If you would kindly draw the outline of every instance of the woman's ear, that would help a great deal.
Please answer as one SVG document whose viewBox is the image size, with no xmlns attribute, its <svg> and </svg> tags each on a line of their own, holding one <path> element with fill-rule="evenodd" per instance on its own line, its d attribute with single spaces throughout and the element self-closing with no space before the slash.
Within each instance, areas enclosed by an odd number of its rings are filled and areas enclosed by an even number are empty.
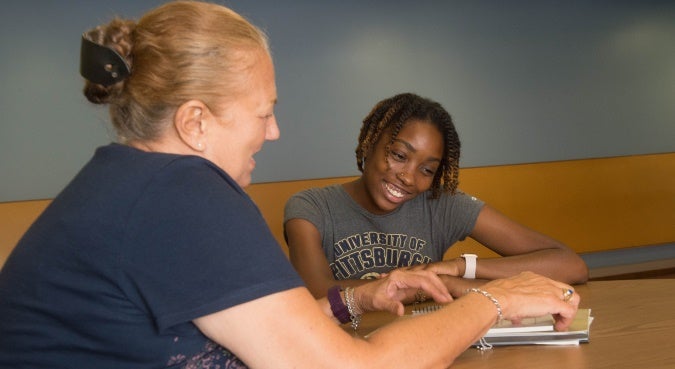
<svg viewBox="0 0 675 369">
<path fill-rule="evenodd" d="M 180 139 L 188 146 L 195 151 L 202 152 L 206 149 L 206 126 L 205 119 L 208 112 L 208 108 L 205 104 L 198 100 L 191 100 L 184 103 L 178 108 L 174 117 L 174 125 Z"/>
</svg>

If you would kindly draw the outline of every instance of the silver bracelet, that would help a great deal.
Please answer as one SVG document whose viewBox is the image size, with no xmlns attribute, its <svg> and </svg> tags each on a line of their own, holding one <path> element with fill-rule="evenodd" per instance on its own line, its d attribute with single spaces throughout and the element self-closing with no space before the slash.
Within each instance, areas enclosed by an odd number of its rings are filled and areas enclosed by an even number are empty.
<svg viewBox="0 0 675 369">
<path fill-rule="evenodd" d="M 497 323 L 498 323 L 503 319 L 503 315 L 501 306 L 498 300 L 495 298 L 489 293 L 485 291 L 478 288 L 471 288 L 466 291 L 467 293 L 469 292 L 473 292 L 481 294 L 486 297 L 496 306 L 497 312 Z"/>
<path fill-rule="evenodd" d="M 344 294 L 346 303 L 350 316 L 351 321 L 351 325 L 354 330 L 357 330 L 359 324 L 361 320 L 361 314 L 357 312 L 356 306 L 354 298 L 354 287 L 346 287 Z"/>
</svg>

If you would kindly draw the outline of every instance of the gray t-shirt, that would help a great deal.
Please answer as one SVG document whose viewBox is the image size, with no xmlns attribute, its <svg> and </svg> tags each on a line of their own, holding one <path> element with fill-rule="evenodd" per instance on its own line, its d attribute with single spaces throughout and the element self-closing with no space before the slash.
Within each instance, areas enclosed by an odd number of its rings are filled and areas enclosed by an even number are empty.
<svg viewBox="0 0 675 369">
<path fill-rule="evenodd" d="M 432 262 L 442 260 L 444 254 L 451 245 L 469 235 L 473 229 L 479 213 L 483 205 L 482 201 L 459 192 L 455 195 L 443 194 L 437 199 L 431 199 L 428 193 L 421 194 L 412 200 L 406 202 L 394 211 L 384 215 L 375 215 L 365 210 L 349 196 L 341 185 L 333 185 L 322 188 L 312 188 L 293 195 L 285 205 L 284 223 L 290 219 L 299 218 L 309 221 L 317 228 L 322 238 L 322 246 L 334 276 L 337 280 L 344 279 L 374 278 L 381 274 L 399 267 Z"/>
</svg>

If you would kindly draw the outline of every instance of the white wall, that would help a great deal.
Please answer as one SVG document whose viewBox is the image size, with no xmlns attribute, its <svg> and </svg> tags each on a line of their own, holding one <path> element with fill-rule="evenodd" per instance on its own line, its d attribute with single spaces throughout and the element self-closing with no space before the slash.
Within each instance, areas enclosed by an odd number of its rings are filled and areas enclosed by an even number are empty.
<svg viewBox="0 0 675 369">
<path fill-rule="evenodd" d="M 279 99 L 277 115 L 282 133 L 280 141 L 268 144 L 258 156 L 254 182 L 353 175 L 357 173 L 353 154 L 361 120 L 378 100 L 400 92 L 411 91 L 440 101 L 454 116 L 463 144 L 462 163 L 465 167 L 666 152 L 675 151 L 675 19 L 675 3 L 667 1 L 413 1 L 388 0 L 374 1 L 313 1 L 235 0 L 224 2 L 269 32 L 275 58 Z M 94 107 L 81 96 L 82 81 L 78 74 L 80 34 L 95 25 L 109 21 L 113 15 L 135 18 L 162 2 L 145 0 L 91 1 L 27 1 L 4 4 L 0 17 L 0 201 L 53 198 L 92 154 L 94 148 L 111 141 L 106 108 Z"/>
</svg>

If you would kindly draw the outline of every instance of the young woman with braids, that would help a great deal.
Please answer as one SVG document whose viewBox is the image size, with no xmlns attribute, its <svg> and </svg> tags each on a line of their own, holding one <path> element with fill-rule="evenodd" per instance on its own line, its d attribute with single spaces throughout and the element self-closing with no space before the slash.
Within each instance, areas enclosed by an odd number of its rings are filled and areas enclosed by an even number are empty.
<svg viewBox="0 0 675 369">
<path fill-rule="evenodd" d="M 575 252 L 558 241 L 520 225 L 481 201 L 458 190 L 460 142 L 450 115 L 438 102 L 409 93 L 403 93 L 378 102 L 363 122 L 356 150 L 357 167 L 363 173 L 358 179 L 344 184 L 306 190 L 293 196 L 286 204 L 284 226 L 292 263 L 316 298 L 323 296 L 331 285 L 356 286 L 399 268 L 425 268 L 438 273 L 453 296 L 461 296 L 467 288 L 478 286 L 492 279 L 511 276 L 523 271 L 532 271 L 569 283 L 584 283 L 589 275 L 585 263 Z M 447 248 L 466 237 L 471 237 L 504 257 L 480 259 L 468 254 L 452 260 L 442 260 Z"/>
<path fill-rule="evenodd" d="M 82 39 L 81 72 L 85 79 L 85 96 L 94 103 L 108 105 L 120 141 L 101 147 L 23 236 L 0 272 L 0 368 L 187 368 L 418 368 L 444 368 L 499 319 L 555 314 L 558 329 L 569 327 L 580 300 L 567 284 L 531 274 L 491 282 L 436 312 L 390 324 L 365 339 L 355 338 L 337 325 L 364 311 L 380 309 L 402 314 L 405 291 L 421 288 L 442 303 L 452 299 L 435 273 L 423 270 L 394 271 L 384 278 L 343 292 L 333 287 L 328 298 L 314 299 L 279 247 L 256 206 L 244 191 L 255 165 L 253 155 L 268 141 L 280 137 L 273 111 L 277 98 L 273 64 L 264 34 L 239 15 L 220 5 L 191 1 L 175 1 L 152 10 L 137 22 L 117 20 L 86 33 Z"/>
</svg>

